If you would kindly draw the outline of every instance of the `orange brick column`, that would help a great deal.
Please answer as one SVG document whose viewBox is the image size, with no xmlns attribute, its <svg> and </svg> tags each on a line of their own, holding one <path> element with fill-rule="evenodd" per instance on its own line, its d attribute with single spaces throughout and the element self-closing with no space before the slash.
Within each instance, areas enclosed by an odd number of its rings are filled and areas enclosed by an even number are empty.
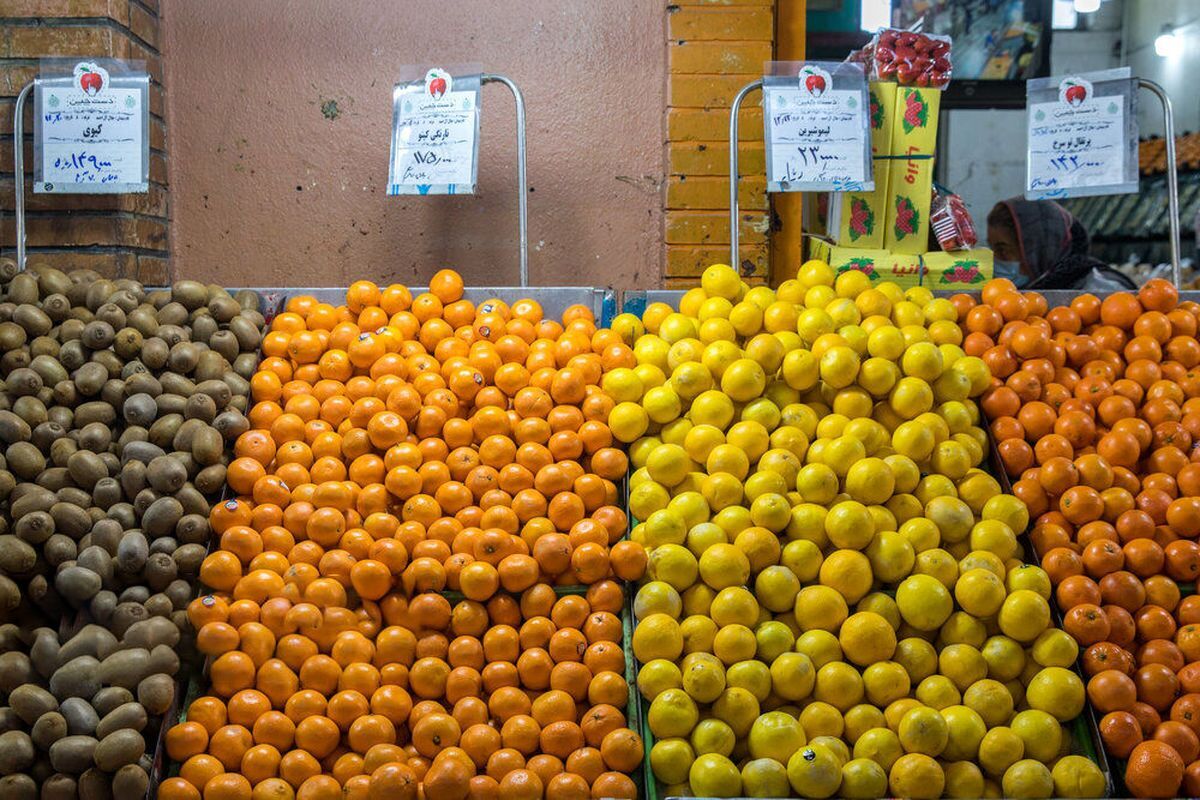
<svg viewBox="0 0 1200 800">
<path fill-rule="evenodd" d="M 92 268 L 105 275 L 135 278 L 151 285 L 168 282 L 167 241 L 167 182 L 158 0 L 8 0 L 0 4 L 0 121 L 0 208 L 3 212 L 3 224 L 0 228 L 0 250 L 8 257 L 15 253 L 14 180 L 11 132 L 16 95 L 37 72 L 38 58 L 87 56 L 145 60 L 150 77 L 150 191 L 146 194 L 106 195 L 32 194 L 32 98 L 26 103 L 25 177 L 28 261 L 48 263 L 63 269 Z"/>
<path fill-rule="evenodd" d="M 775 0 L 681 0 L 668 6 L 668 76 L 667 143 L 668 182 L 666 195 L 664 287 L 678 288 L 696 285 L 701 271 L 710 264 L 728 262 L 729 227 L 728 124 L 731 99 L 743 85 L 762 76 L 763 64 L 773 58 L 775 30 Z M 757 93 L 748 98 L 739 117 L 740 213 L 740 272 L 752 283 L 766 282 L 769 246 L 770 214 L 765 188 L 762 114 Z"/>
</svg>

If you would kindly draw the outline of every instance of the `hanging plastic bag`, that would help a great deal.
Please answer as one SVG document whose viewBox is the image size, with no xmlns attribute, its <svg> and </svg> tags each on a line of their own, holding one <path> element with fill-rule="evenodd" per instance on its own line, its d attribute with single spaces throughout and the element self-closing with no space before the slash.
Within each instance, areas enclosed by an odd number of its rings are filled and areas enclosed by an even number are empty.
<svg viewBox="0 0 1200 800">
<path fill-rule="evenodd" d="M 943 251 L 953 251 L 973 249 L 979 240 L 972 220 L 961 197 L 935 184 L 931 204 L 930 225 Z"/>
<path fill-rule="evenodd" d="M 943 89 L 949 84 L 952 73 L 951 49 L 952 41 L 949 36 L 928 34 L 890 28 L 880 30 L 873 38 L 867 49 L 871 54 L 871 80 L 895 81 L 902 85 Z"/>
</svg>

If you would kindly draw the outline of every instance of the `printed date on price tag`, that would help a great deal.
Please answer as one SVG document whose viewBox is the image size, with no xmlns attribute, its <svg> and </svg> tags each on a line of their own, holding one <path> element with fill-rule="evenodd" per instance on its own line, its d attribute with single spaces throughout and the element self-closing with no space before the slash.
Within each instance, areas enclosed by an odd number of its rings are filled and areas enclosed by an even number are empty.
<svg viewBox="0 0 1200 800">
<path fill-rule="evenodd" d="M 404 67 L 401 71 L 401 82 L 394 87 L 391 154 L 387 195 L 467 194 L 474 193 L 477 179 L 481 70 L 466 68 L 453 69 Z"/>
<path fill-rule="evenodd" d="M 1137 124 L 1133 105 L 1137 93 L 1128 67 L 1060 78 L 1038 79 L 1027 82 L 1027 120 L 1028 128 L 1026 197 L 1031 199 L 1072 197 L 1136 192 L 1137 188 Z"/>
<path fill-rule="evenodd" d="M 106 59 L 75 61 L 53 59 L 42 62 L 34 90 L 34 193 L 120 193 L 148 191 L 149 157 L 148 74 L 135 63 Z"/>
<path fill-rule="evenodd" d="M 768 191 L 859 191 L 874 189 L 869 133 L 868 98 L 865 74 L 860 64 L 823 62 L 776 62 L 768 66 L 769 75 L 764 76 L 763 99 Z"/>
</svg>

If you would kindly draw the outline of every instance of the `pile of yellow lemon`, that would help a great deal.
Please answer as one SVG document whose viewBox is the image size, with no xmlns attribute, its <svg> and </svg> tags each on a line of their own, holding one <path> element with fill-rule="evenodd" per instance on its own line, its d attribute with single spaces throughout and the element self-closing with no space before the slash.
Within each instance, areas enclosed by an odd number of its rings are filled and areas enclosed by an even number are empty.
<svg viewBox="0 0 1200 800">
<path fill-rule="evenodd" d="M 630 445 L 632 538 L 648 549 L 647 579 L 636 593 L 633 644 L 653 744 L 649 762 L 666 795 L 781 797 L 1080 797 L 1104 795 L 1106 779 L 1094 763 L 1071 753 L 1070 737 L 1059 724 L 1078 716 L 1084 704 L 1084 684 L 1070 668 L 1078 652 L 1072 637 L 1051 626 L 1049 579 L 1039 567 L 1024 565 L 1018 535 L 1029 523 L 1026 508 L 980 468 L 988 444 L 974 400 L 991 382 L 985 363 L 963 353 L 955 306 L 922 288 L 907 289 L 811 260 L 777 290 L 747 287 L 729 266 L 713 265 L 675 310 L 662 302 L 617 318 L 613 327 L 633 346 L 638 366 L 608 371 L 602 386 L 616 401 L 609 420 L 614 436 Z"/>
</svg>

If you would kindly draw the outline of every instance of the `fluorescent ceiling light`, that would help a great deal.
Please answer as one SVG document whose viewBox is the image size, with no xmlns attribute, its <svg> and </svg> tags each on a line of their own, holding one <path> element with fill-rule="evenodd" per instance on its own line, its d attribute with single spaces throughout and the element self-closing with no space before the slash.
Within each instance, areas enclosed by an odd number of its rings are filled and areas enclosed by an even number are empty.
<svg viewBox="0 0 1200 800">
<path fill-rule="evenodd" d="M 1092 13 L 1098 10 L 1101 6 L 1101 0 L 1074 0 L 1074 9 L 1079 13 Z"/>
</svg>

